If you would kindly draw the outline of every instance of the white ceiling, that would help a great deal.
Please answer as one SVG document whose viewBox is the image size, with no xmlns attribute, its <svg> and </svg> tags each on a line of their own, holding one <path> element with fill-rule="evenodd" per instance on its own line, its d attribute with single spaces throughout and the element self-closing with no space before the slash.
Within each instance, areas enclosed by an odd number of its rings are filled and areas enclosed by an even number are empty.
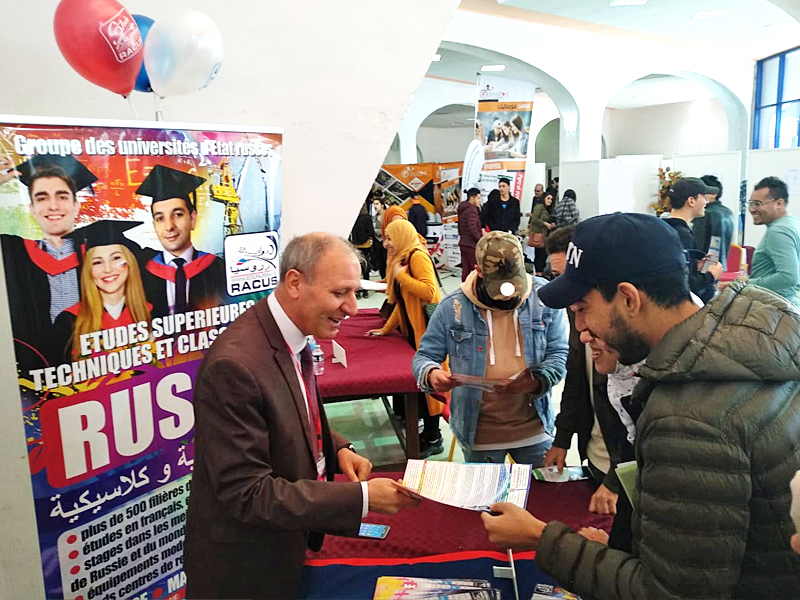
<svg viewBox="0 0 800 600">
<path fill-rule="evenodd" d="M 800 42 L 800 24 L 769 0 L 649 0 L 645 5 L 610 7 L 610 0 L 495 0 L 501 5 L 522 8 L 533 12 L 575 21 L 574 26 L 579 27 L 581 23 L 591 24 L 715 47 L 757 60 L 797 46 Z M 697 11 L 729 10 L 726 17 L 714 19 L 690 20 Z M 571 26 L 567 23 L 559 21 L 560 25 Z M 799 4 L 800 0 L 791 0 Z"/>
</svg>

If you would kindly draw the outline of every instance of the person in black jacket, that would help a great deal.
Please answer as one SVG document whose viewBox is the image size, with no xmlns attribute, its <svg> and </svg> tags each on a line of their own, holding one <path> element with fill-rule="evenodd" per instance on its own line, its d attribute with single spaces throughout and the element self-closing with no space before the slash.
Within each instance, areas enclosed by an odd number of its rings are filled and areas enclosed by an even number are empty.
<svg viewBox="0 0 800 600">
<path fill-rule="evenodd" d="M 421 203 L 419 196 L 415 194 L 411 198 L 412 205 L 408 212 L 408 220 L 412 223 L 419 234 L 423 237 L 427 237 L 427 228 L 428 214 L 427 212 Z"/>
<path fill-rule="evenodd" d="M 498 189 L 491 192 L 481 214 L 481 221 L 483 226 L 487 227 L 492 231 L 498 230 L 516 234 L 518 229 L 521 216 L 520 200 L 510 194 L 510 179 L 501 176 L 498 183 Z"/>
<path fill-rule="evenodd" d="M 716 194 L 720 190 L 706 185 L 700 178 L 684 177 L 675 182 L 670 192 L 671 217 L 665 221 L 675 229 L 679 236 L 682 246 L 687 252 L 689 264 L 689 280 L 690 290 L 695 294 L 706 304 L 715 294 L 715 285 L 723 271 L 723 265 L 718 262 L 711 263 L 705 272 L 701 271 L 704 261 L 704 253 L 698 250 L 694 236 L 689 226 L 694 219 L 705 216 L 706 199 L 704 194 Z"/>
<path fill-rule="evenodd" d="M 553 445 L 546 455 L 542 466 L 556 465 L 561 472 L 566 464 L 566 454 L 574 434 L 578 435 L 578 447 L 581 460 L 588 460 L 588 471 L 597 488 L 590 501 L 589 511 L 600 514 L 617 514 L 610 538 L 601 540 L 613 548 L 630 551 L 631 540 L 630 517 L 630 506 L 613 469 L 620 463 L 634 459 L 633 446 L 633 424 L 640 411 L 623 400 L 616 401 L 620 394 L 615 394 L 615 403 L 610 402 L 609 389 L 617 390 L 634 382 L 633 368 L 618 368 L 616 355 L 607 349 L 604 343 L 589 335 L 582 335 L 574 325 L 574 312 L 568 311 L 570 322 L 569 353 L 567 359 L 567 371 L 559 414 L 556 418 L 556 433 Z M 562 274 L 566 265 L 566 253 L 574 231 L 574 226 L 555 231 L 547 240 L 547 249 L 550 254 L 552 275 L 556 277 Z M 594 367 L 587 369 L 586 344 L 590 346 Z M 615 378 L 609 386 L 609 377 Z"/>
</svg>

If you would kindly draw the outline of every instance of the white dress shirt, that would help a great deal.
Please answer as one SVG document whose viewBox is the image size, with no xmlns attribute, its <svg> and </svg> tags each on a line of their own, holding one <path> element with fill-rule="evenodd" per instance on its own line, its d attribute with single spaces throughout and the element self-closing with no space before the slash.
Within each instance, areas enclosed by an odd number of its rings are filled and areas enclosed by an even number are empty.
<svg viewBox="0 0 800 600">
<path fill-rule="evenodd" d="M 164 264 L 171 266 L 177 270 L 177 265 L 174 264 L 174 259 L 179 258 L 184 259 L 184 267 L 193 260 L 194 253 L 194 249 L 192 245 L 179 256 L 173 255 L 167 251 L 163 251 L 163 258 Z M 166 280 L 166 288 L 168 305 L 170 314 L 174 314 L 174 309 L 176 302 L 176 285 L 174 281 Z M 186 297 L 185 301 L 188 305 L 189 299 L 190 281 L 187 277 L 186 284 Z"/>
<path fill-rule="evenodd" d="M 301 368 L 301 359 L 300 354 L 308 342 L 306 337 L 291 320 L 285 312 L 274 293 L 267 298 L 267 304 L 283 337 L 292 353 L 296 376 L 305 401 L 307 416 L 310 420 L 308 398 Z M 367 482 L 361 482 L 362 492 L 362 519 L 367 515 L 369 503 Z"/>
</svg>

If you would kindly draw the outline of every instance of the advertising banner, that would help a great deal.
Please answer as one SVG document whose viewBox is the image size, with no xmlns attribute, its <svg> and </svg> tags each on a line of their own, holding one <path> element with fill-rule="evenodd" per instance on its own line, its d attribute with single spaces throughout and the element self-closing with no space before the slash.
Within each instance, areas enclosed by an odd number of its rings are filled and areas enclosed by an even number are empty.
<svg viewBox="0 0 800 600">
<path fill-rule="evenodd" d="M 536 87 L 535 83 L 514 80 L 493 76 L 479 75 L 477 81 L 476 124 L 476 137 L 483 143 L 484 161 L 479 186 L 484 193 L 484 200 L 490 191 L 496 188 L 499 177 L 506 177 L 511 180 L 511 195 L 521 199 L 529 142 L 529 134 L 533 103 Z"/>
<path fill-rule="evenodd" d="M 435 163 L 434 190 L 434 202 L 436 210 L 446 223 L 448 217 L 455 217 L 458 204 L 461 200 L 461 178 L 463 166 L 463 162 L 451 162 L 449 163 Z"/>
<path fill-rule="evenodd" d="M 410 198 L 414 192 L 427 202 L 426 211 L 434 213 L 434 202 L 433 183 L 435 167 L 433 163 L 383 165 L 377 176 L 374 189 L 383 189 L 385 197 L 392 204 L 405 205 L 406 211 L 410 206 Z"/>
<path fill-rule="evenodd" d="M 194 425 L 192 394 L 195 376 L 205 351 L 233 320 L 278 283 L 282 130 L 155 123 L 56 120 L 51 122 L 0 116 L 0 238 L 32 483 L 46 597 L 85 600 L 96 598 L 179 599 L 186 593 L 182 562 L 186 504 L 191 487 Z"/>
</svg>

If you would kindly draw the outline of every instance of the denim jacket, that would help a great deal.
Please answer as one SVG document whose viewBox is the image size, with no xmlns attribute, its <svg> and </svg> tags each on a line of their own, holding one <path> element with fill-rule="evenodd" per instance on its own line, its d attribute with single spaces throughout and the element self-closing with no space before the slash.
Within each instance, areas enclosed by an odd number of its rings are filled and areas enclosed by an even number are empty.
<svg viewBox="0 0 800 600">
<path fill-rule="evenodd" d="M 485 377 L 487 344 L 487 325 L 479 310 L 460 289 L 449 295 L 440 303 L 432 317 L 411 365 L 420 389 L 428 394 L 434 391 L 425 383 L 430 369 L 437 368 L 449 357 L 451 372 L 480 377 Z M 547 433 L 553 436 L 555 415 L 550 400 L 552 387 L 564 378 L 566 371 L 566 359 L 568 351 L 568 323 L 564 311 L 546 307 L 538 300 L 537 289 L 547 282 L 540 278 L 534 278 L 531 294 L 517 310 L 526 362 L 531 372 L 538 376 L 542 384 L 540 395 L 531 401 Z M 483 391 L 479 389 L 461 386 L 452 389 L 450 427 L 463 448 L 473 448 Z"/>
</svg>

